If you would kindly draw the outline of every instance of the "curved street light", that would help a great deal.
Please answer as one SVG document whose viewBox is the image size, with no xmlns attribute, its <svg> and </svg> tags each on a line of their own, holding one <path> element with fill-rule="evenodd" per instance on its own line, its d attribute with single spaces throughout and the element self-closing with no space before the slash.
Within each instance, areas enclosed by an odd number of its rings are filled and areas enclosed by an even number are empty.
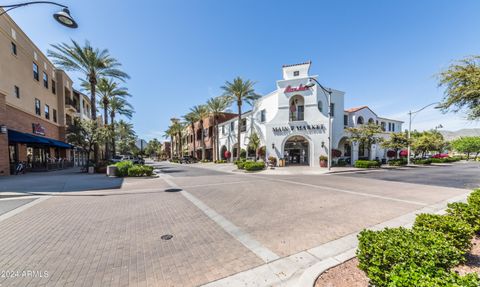
<svg viewBox="0 0 480 287">
<path fill-rule="evenodd" d="M 0 13 L 0 16 L 14 9 L 34 4 L 49 4 L 58 6 L 63 8 L 62 10 L 53 14 L 54 19 L 61 24 L 69 28 L 77 28 L 78 26 L 77 22 L 76 22 L 70 14 L 70 12 L 67 6 L 55 2 L 47 1 L 30 1 L 32 2 L 18 3 L 19 4 L 6 5 L 0 6 L 0 8 L 6 9 L 4 11 Z"/>
<path fill-rule="evenodd" d="M 332 146 L 332 110 L 331 99 L 332 91 L 331 89 L 327 89 L 320 84 L 315 78 L 309 77 L 308 82 L 305 86 L 305 87 L 310 88 L 316 85 L 315 84 L 315 83 L 321 88 L 323 92 L 327 99 L 328 107 L 328 157 L 327 162 L 329 171 L 331 170 L 331 166 Z"/>
<path fill-rule="evenodd" d="M 411 146 L 410 142 L 411 136 L 411 130 L 412 118 L 412 114 L 416 114 L 433 105 L 439 104 L 439 102 L 436 102 L 429 104 L 416 111 L 409 111 L 409 123 L 408 136 L 408 140 L 407 159 L 407 165 L 410 165 Z"/>
</svg>

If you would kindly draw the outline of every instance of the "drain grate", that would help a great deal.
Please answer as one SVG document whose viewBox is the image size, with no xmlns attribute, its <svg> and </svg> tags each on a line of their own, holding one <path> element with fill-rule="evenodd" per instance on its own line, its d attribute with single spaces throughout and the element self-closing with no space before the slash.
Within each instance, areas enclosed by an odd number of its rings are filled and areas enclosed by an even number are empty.
<svg viewBox="0 0 480 287">
<path fill-rule="evenodd" d="M 166 189 L 163 191 L 168 192 L 179 192 L 183 189 L 175 188 L 168 188 L 170 189 Z"/>
<path fill-rule="evenodd" d="M 166 235 L 162 235 L 161 238 L 163 240 L 169 240 L 173 238 L 173 235 L 167 234 Z"/>
</svg>

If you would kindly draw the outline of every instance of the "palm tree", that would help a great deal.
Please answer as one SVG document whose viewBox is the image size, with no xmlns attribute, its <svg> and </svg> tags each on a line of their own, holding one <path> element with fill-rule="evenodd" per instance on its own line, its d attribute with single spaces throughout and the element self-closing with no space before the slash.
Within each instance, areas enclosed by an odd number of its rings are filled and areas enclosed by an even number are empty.
<svg viewBox="0 0 480 287">
<path fill-rule="evenodd" d="M 117 114 L 120 115 L 124 116 L 130 120 L 134 112 L 134 110 L 132 106 L 125 98 L 119 97 L 114 97 L 110 99 L 109 103 L 110 115 L 110 119 L 112 130 L 112 134 L 115 134 L 115 118 Z M 116 148 L 115 137 L 112 137 L 112 154 L 115 155 L 116 153 Z"/>
<path fill-rule="evenodd" d="M 135 132 L 133 128 L 133 124 L 127 122 L 123 120 L 121 120 L 115 125 L 117 125 L 117 129 L 116 136 L 118 136 L 119 140 L 119 149 L 122 154 L 125 154 L 132 150 L 135 146 L 136 136 Z"/>
<path fill-rule="evenodd" d="M 120 98 L 124 99 L 128 96 L 132 96 L 128 93 L 128 89 L 124 87 L 120 87 L 119 83 L 115 82 L 113 79 L 100 78 L 97 84 L 97 90 L 100 95 L 100 99 L 98 100 L 98 104 L 103 110 L 104 120 L 104 124 L 107 128 L 109 125 L 108 119 L 109 117 L 110 103 L 116 98 Z M 109 144 L 108 139 L 105 143 L 105 158 L 108 159 L 110 154 L 109 149 Z M 83 80 L 81 84 L 84 90 L 90 90 L 90 82 Z M 113 134 L 114 131 L 114 123 L 112 119 L 112 124 L 111 128 Z M 128 116 L 127 112 L 127 116 L 130 120 L 131 116 L 131 112 Z M 130 109 L 131 105 L 127 104 Z M 116 103 L 117 107 L 120 103 Z M 112 137 L 112 141 L 114 144 L 114 140 Z M 112 155 L 115 155 L 114 151 Z"/>
<path fill-rule="evenodd" d="M 197 114 L 192 112 L 190 112 L 184 116 L 183 117 L 185 121 L 189 124 L 190 124 L 192 130 L 193 136 L 193 157 L 197 158 L 196 157 L 196 136 L 195 123 L 199 121 L 201 119 L 199 119 Z"/>
<path fill-rule="evenodd" d="M 207 107 L 211 115 L 213 116 L 214 120 L 215 133 L 214 138 L 214 143 L 215 153 L 214 160 L 218 160 L 220 158 L 219 155 L 219 140 L 218 123 L 218 119 L 219 115 L 227 109 L 230 104 L 228 98 L 224 96 L 219 96 L 221 97 L 210 98 L 207 102 Z"/>
<path fill-rule="evenodd" d="M 71 45 L 64 43 L 52 46 L 55 50 L 48 50 L 48 56 L 53 59 L 54 64 L 68 71 L 73 71 L 83 73 L 90 84 L 90 92 L 92 108 L 92 118 L 96 121 L 96 92 L 97 80 L 102 77 L 112 77 L 123 81 L 129 78 L 128 74 L 119 69 L 121 65 L 115 58 L 111 57 L 107 49 L 100 50 L 100 49 L 92 47 L 88 40 L 86 41 L 83 47 L 75 41 L 73 39 Z M 94 150 L 94 159 L 95 163 L 98 163 L 98 144 L 96 144 Z"/>
<path fill-rule="evenodd" d="M 195 114 L 195 115 L 199 120 L 201 132 L 201 140 L 202 156 L 202 160 L 206 160 L 205 159 L 206 153 L 205 155 L 206 150 L 204 136 L 205 138 L 203 123 L 204 123 L 204 119 L 208 117 L 209 115 L 208 108 L 204 105 L 197 105 L 190 109 L 191 113 Z M 196 139 L 196 134 L 195 136 L 195 141 Z"/>
<path fill-rule="evenodd" d="M 170 139 L 170 160 L 174 159 L 173 158 L 173 137 L 175 136 L 175 132 L 172 126 L 168 126 L 170 127 L 164 132 L 164 138 L 169 139 Z"/>
<path fill-rule="evenodd" d="M 252 105 L 254 101 L 260 97 L 260 95 L 256 94 L 253 87 L 255 83 L 249 80 L 244 80 L 240 77 L 236 77 L 232 82 L 226 81 L 225 85 L 221 87 L 224 91 L 224 96 L 227 96 L 230 102 L 236 102 L 238 109 L 238 120 L 237 143 L 238 145 L 236 159 L 238 160 L 240 159 L 241 139 L 241 125 L 242 105 L 244 102 L 250 105 Z"/>
</svg>

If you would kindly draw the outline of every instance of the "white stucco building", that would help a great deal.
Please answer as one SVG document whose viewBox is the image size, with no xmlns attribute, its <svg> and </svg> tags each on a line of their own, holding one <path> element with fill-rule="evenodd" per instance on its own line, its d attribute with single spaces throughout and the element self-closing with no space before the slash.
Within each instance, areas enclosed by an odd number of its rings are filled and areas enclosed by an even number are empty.
<svg viewBox="0 0 480 287">
<path fill-rule="evenodd" d="M 311 62 L 283 66 L 283 79 L 277 82 L 277 89 L 257 100 L 254 104 L 253 109 L 242 116 L 241 148 L 247 150 L 250 135 L 254 132 L 261 138 L 262 146 L 266 146 L 266 157 L 273 156 L 277 158 L 285 158 L 287 165 L 300 165 L 319 166 L 319 156 L 328 154 L 328 101 L 327 96 L 320 87 L 316 85 L 310 88 L 304 86 L 309 82 L 309 78 L 317 78 L 317 76 L 309 74 Z M 340 151 L 341 155 L 333 160 L 343 159 L 352 163 L 359 158 L 367 157 L 368 151 L 354 143 L 350 146 L 345 128 L 364 124 L 372 121 L 384 127 L 385 132 L 380 136 L 387 137 L 392 132 L 398 132 L 402 130 L 402 121 L 387 119 L 378 116 L 366 106 L 344 110 L 344 92 L 329 88 L 332 92 L 333 115 L 332 120 L 332 148 Z M 237 147 L 237 119 L 232 119 L 219 125 L 220 153 L 223 157 L 226 150 L 231 151 L 234 155 Z M 386 151 L 379 146 L 373 145 L 371 153 L 371 159 L 381 159 L 386 158 Z M 254 157 L 254 152 L 250 151 L 248 155 Z"/>
</svg>

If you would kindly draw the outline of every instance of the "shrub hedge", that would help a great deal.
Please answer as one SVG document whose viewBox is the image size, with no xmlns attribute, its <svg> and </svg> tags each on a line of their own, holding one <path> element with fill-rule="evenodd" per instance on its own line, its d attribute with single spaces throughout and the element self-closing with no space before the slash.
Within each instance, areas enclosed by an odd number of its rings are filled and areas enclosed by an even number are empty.
<svg viewBox="0 0 480 287">
<path fill-rule="evenodd" d="M 357 160 L 354 166 L 357 168 L 379 168 L 381 164 L 379 161 L 371 160 Z"/>
<path fill-rule="evenodd" d="M 227 163 L 227 160 L 222 160 L 224 159 L 220 160 L 216 160 L 215 163 L 219 164 L 223 163 Z"/>
<path fill-rule="evenodd" d="M 254 162 L 256 161 L 247 161 L 243 164 L 243 168 L 247 171 L 254 171 L 263 170 L 265 167 L 265 163 L 262 161 Z"/>
<path fill-rule="evenodd" d="M 151 176 L 153 173 L 153 168 L 152 166 L 140 165 L 134 165 L 128 169 L 128 176 L 133 177 Z"/>
<path fill-rule="evenodd" d="M 401 159 L 397 159 L 389 160 L 388 162 L 389 166 L 402 166 L 407 165 L 407 159 L 403 158 Z"/>
<path fill-rule="evenodd" d="M 480 188 L 470 194 L 466 203 L 449 203 L 446 215 L 419 214 L 412 229 L 399 228 L 387 229 L 380 231 L 363 230 L 359 235 L 359 243 L 357 254 L 359 261 L 359 268 L 365 272 L 370 279 L 370 284 L 379 287 L 435 287 L 439 286 L 458 287 L 480 287 L 480 280 L 477 274 L 470 274 L 461 276 L 449 270 L 465 260 L 465 256 L 471 247 L 471 240 L 475 232 L 480 232 Z"/>
<path fill-rule="evenodd" d="M 416 217 L 415 222 L 413 226 L 413 230 L 418 230 L 438 232 L 443 235 L 451 244 L 460 250 L 465 254 L 470 250 L 471 246 L 471 241 L 474 235 L 474 232 L 472 226 L 466 222 L 457 218 L 457 217 L 441 215 L 431 214 L 421 214 Z"/>
<path fill-rule="evenodd" d="M 128 169 L 132 167 L 133 166 L 133 162 L 131 161 L 122 161 L 115 164 L 116 168 L 117 166 L 116 176 L 123 177 L 127 176 L 128 174 Z"/>
<path fill-rule="evenodd" d="M 437 232 L 432 232 L 420 230 L 415 231 L 399 227 L 401 228 L 388 228 L 381 231 L 376 231 L 364 230 L 359 235 L 359 245 L 357 253 L 359 261 L 359 268 L 365 272 L 370 279 L 370 283 L 378 287 L 388 286 L 390 274 L 395 266 L 402 264 L 409 266 L 415 264 L 422 266 L 429 266 L 446 270 L 460 263 L 462 260 L 463 253 L 448 242 L 444 236 Z"/>
<path fill-rule="evenodd" d="M 401 264 L 402 265 L 395 266 L 390 274 L 388 287 L 437 287 L 441 286 L 456 287 L 476 287 L 480 286 L 480 281 L 477 274 L 474 273 L 461 276 L 454 272 L 430 266 L 419 266 L 415 264 L 408 266 Z"/>
<path fill-rule="evenodd" d="M 430 165 L 432 163 L 432 159 L 413 159 L 413 163 L 423 165 Z"/>
</svg>

